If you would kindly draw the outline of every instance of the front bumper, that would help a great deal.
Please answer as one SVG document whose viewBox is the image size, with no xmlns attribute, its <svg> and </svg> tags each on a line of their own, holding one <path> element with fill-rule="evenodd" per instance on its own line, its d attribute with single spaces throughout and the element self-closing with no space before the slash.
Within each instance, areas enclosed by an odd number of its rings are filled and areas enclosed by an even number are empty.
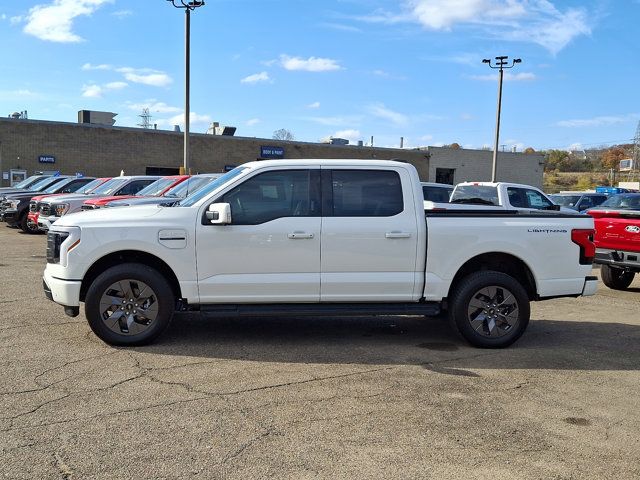
<svg viewBox="0 0 640 480">
<path fill-rule="evenodd" d="M 38 228 L 43 231 L 48 231 L 51 226 L 59 217 L 51 216 L 47 217 L 43 217 L 41 214 L 38 218 Z"/>
<path fill-rule="evenodd" d="M 5 211 L 1 213 L 0 212 L 0 217 L 2 221 L 7 223 L 10 225 L 15 225 L 16 221 L 17 221 L 16 216 L 17 212 L 15 211 Z"/>
<path fill-rule="evenodd" d="M 623 251 L 619 250 L 602 249 L 598 248 L 596 251 L 596 256 L 594 262 L 594 264 L 615 266 L 621 268 L 627 268 L 640 273 L 640 252 Z"/>
<path fill-rule="evenodd" d="M 65 280 L 54 277 L 45 269 L 43 277 L 43 287 L 47 298 L 65 307 L 79 307 L 80 303 L 80 297 L 81 281 L 77 280 Z"/>
</svg>

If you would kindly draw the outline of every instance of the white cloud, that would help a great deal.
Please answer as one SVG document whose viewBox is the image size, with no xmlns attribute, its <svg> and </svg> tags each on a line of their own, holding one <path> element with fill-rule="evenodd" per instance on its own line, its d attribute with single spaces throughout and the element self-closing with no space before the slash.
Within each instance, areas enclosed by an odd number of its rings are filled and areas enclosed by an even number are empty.
<svg viewBox="0 0 640 480">
<path fill-rule="evenodd" d="M 271 80 L 268 73 L 265 71 L 262 72 L 250 75 L 240 80 L 241 83 L 248 84 L 253 84 L 263 82 L 268 82 Z"/>
<path fill-rule="evenodd" d="M 82 88 L 82 95 L 83 97 L 94 98 L 101 98 L 103 93 L 103 88 L 98 85 L 95 84 L 91 85 L 84 85 Z"/>
<path fill-rule="evenodd" d="M 4 21 L 5 20 L 7 19 L 7 15 L 3 13 L 3 14 L 0 15 L 0 19 Z"/>
<path fill-rule="evenodd" d="M 122 18 L 127 17 L 133 15 L 133 11 L 131 10 L 120 10 L 112 13 L 112 15 L 118 18 Z"/>
<path fill-rule="evenodd" d="M 125 82 L 117 81 L 116 82 L 112 82 L 105 84 L 105 88 L 109 90 L 117 90 L 122 89 L 127 87 L 129 85 Z"/>
<path fill-rule="evenodd" d="M 22 23 L 25 19 L 25 17 L 20 15 L 16 16 L 14 16 L 10 17 L 10 24 L 12 25 L 16 25 Z"/>
<path fill-rule="evenodd" d="M 404 0 L 402 12 L 391 12 L 379 10 L 358 20 L 367 22 L 392 24 L 405 23 L 417 23 L 429 30 L 450 31 L 457 25 L 471 27 L 481 32 L 488 37 L 495 37 L 506 40 L 535 43 L 555 54 L 564 48 L 576 37 L 591 34 L 588 12 L 583 8 L 567 7 L 564 11 L 557 9 L 550 0 Z"/>
<path fill-rule="evenodd" d="M 409 120 L 407 116 L 401 113 L 399 113 L 387 108 L 381 103 L 376 103 L 378 104 L 373 104 L 367 107 L 367 110 L 370 115 L 383 119 L 387 120 L 396 125 L 401 126 L 407 125 Z"/>
<path fill-rule="evenodd" d="M 320 26 L 331 29 L 340 31 L 356 33 L 361 33 L 364 31 L 363 30 L 355 26 L 336 23 L 321 23 Z"/>
<path fill-rule="evenodd" d="M 129 85 L 125 82 L 111 82 L 101 86 L 96 84 L 86 85 L 82 86 L 82 96 L 90 98 L 101 98 L 104 93 L 115 90 L 120 90 L 127 87 Z"/>
<path fill-rule="evenodd" d="M 96 70 L 112 70 L 113 68 L 111 65 L 105 64 L 94 65 L 90 63 L 86 63 L 80 68 L 85 71 Z"/>
<path fill-rule="evenodd" d="M 246 126 L 254 126 L 260 123 L 261 121 L 261 120 L 257 118 L 254 118 L 247 120 L 245 123 Z"/>
<path fill-rule="evenodd" d="M 174 116 L 167 119 L 157 119 L 157 121 L 153 121 L 160 127 L 166 127 L 171 128 L 175 125 L 179 125 L 184 128 L 184 122 L 185 118 L 183 112 L 179 114 Z M 198 127 L 207 126 L 212 122 L 211 116 L 207 115 L 202 115 L 192 111 L 189 118 L 190 122 L 190 130 L 192 126 Z"/>
<path fill-rule="evenodd" d="M 320 108 L 320 102 L 318 101 L 312 103 L 307 105 L 307 108 L 312 109 L 316 109 Z"/>
<path fill-rule="evenodd" d="M 556 126 L 573 128 L 578 127 L 594 127 L 614 125 L 629 122 L 635 122 L 640 118 L 640 114 L 626 114 L 628 115 L 610 116 L 600 116 L 588 119 L 576 119 L 560 121 L 555 124 Z"/>
<path fill-rule="evenodd" d="M 515 74 L 508 72 L 504 72 L 504 81 L 532 81 L 537 79 L 537 77 L 534 73 L 528 72 L 522 72 Z M 499 78 L 497 73 L 495 74 L 477 75 L 473 75 L 468 77 L 474 80 L 485 81 L 495 81 Z"/>
<path fill-rule="evenodd" d="M 358 140 L 362 140 L 362 136 L 360 131 L 355 129 L 347 129 L 343 130 L 337 131 L 335 133 L 319 140 L 323 142 L 328 142 L 332 138 L 341 138 L 349 140 L 350 144 L 357 144 Z"/>
<path fill-rule="evenodd" d="M 103 5 L 113 0 L 53 0 L 53 2 L 48 4 L 38 5 L 30 8 L 25 20 L 27 22 L 24 28 L 24 32 L 34 36 L 42 40 L 65 43 L 82 41 L 81 37 L 72 32 L 73 22 L 76 17 L 90 15 Z"/>
<path fill-rule="evenodd" d="M 460 116 L 461 120 L 465 121 L 469 121 L 474 119 L 474 117 L 472 114 L 466 113 L 462 113 Z"/>
<path fill-rule="evenodd" d="M 152 86 L 162 87 L 171 84 L 173 81 L 170 76 L 165 73 L 135 74 L 137 73 L 125 73 L 124 75 L 126 80 L 136 83 Z"/>
<path fill-rule="evenodd" d="M 148 108 L 150 112 L 163 113 L 179 113 L 183 112 L 183 108 L 179 107 L 170 106 L 163 102 L 159 102 L 154 99 L 151 99 L 146 102 L 142 103 L 130 103 L 126 106 L 131 110 L 140 111 L 146 108 Z"/>
<path fill-rule="evenodd" d="M 319 72 L 339 70 L 342 68 L 336 60 L 328 58 L 312 57 L 305 59 L 298 57 L 292 57 L 282 54 L 284 55 L 280 55 L 280 65 L 287 70 L 296 71 L 300 71 Z"/>
<path fill-rule="evenodd" d="M 433 139 L 433 135 L 429 134 L 428 134 L 420 137 L 419 140 L 424 141 L 431 141 Z"/>
</svg>

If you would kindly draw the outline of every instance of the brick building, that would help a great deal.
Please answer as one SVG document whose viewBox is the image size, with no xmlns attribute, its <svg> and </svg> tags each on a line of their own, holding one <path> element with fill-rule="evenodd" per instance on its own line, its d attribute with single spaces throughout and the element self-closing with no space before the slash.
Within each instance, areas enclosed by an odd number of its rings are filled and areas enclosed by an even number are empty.
<svg viewBox="0 0 640 480">
<path fill-rule="evenodd" d="M 37 171 L 59 171 L 65 174 L 80 172 L 87 176 L 114 176 L 123 171 L 127 174 L 157 174 L 177 172 L 183 161 L 183 134 L 178 132 L 85 124 L 4 118 L 0 120 L 0 170 L 2 174 L 2 186 L 9 185 L 8 174 L 13 169 L 25 169 L 29 175 Z M 467 180 L 490 180 L 492 156 L 490 151 L 427 147 L 419 149 L 401 149 L 348 145 L 335 145 L 316 143 L 202 134 L 191 134 L 191 172 L 220 172 L 229 166 L 266 158 L 324 158 L 391 159 L 406 161 L 416 166 L 422 180 L 454 183 Z M 543 158 L 540 154 L 500 153 L 498 157 L 498 179 L 537 186 L 542 186 Z"/>
</svg>

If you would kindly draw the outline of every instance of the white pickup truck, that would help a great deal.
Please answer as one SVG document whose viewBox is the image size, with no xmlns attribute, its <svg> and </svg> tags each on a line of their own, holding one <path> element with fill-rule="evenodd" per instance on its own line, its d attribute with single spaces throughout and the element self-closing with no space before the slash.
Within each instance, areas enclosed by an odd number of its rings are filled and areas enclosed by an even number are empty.
<svg viewBox="0 0 640 480">
<path fill-rule="evenodd" d="M 537 210 L 556 211 L 572 214 L 574 210 L 557 205 L 540 190 L 535 187 L 527 185 L 503 182 L 464 182 L 456 185 L 452 192 L 448 203 L 425 202 L 425 209 L 444 209 L 453 210 L 466 209 L 499 208 L 524 211 L 533 211 Z"/>
<path fill-rule="evenodd" d="M 48 231 L 47 262 L 43 280 L 46 297 L 64 306 L 67 315 L 78 316 L 81 301 L 91 328 L 105 342 L 117 345 L 138 345 L 151 342 L 165 330 L 176 310 L 197 310 L 205 314 L 221 316 L 252 315 L 436 315 L 445 309 L 455 330 L 472 344 L 481 347 L 505 347 L 519 338 L 529 324 L 529 301 L 565 296 L 593 295 L 598 281 L 591 274 L 595 248 L 592 241 L 593 221 L 590 216 L 492 210 L 424 211 L 421 184 L 416 170 L 411 164 L 389 161 L 347 160 L 275 160 L 242 164 L 174 206 L 145 206 L 100 210 L 62 216 Z"/>
</svg>

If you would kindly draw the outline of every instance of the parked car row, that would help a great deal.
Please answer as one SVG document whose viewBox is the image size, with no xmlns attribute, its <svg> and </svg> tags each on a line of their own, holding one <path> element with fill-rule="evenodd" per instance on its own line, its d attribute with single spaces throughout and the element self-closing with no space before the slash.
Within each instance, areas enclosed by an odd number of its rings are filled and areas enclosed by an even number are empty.
<svg viewBox="0 0 640 480">
<path fill-rule="evenodd" d="M 0 189 L 0 220 L 5 222 L 10 226 L 18 227 L 27 233 L 45 232 L 59 219 L 65 215 L 85 210 L 93 210 L 106 207 L 127 206 L 138 202 L 151 204 L 176 201 L 184 198 L 220 175 L 221 174 L 203 174 L 194 176 L 183 175 L 162 177 L 158 176 L 126 176 L 97 178 L 89 177 L 75 177 L 63 175 L 30 177 L 21 184 L 11 188 Z"/>
</svg>

